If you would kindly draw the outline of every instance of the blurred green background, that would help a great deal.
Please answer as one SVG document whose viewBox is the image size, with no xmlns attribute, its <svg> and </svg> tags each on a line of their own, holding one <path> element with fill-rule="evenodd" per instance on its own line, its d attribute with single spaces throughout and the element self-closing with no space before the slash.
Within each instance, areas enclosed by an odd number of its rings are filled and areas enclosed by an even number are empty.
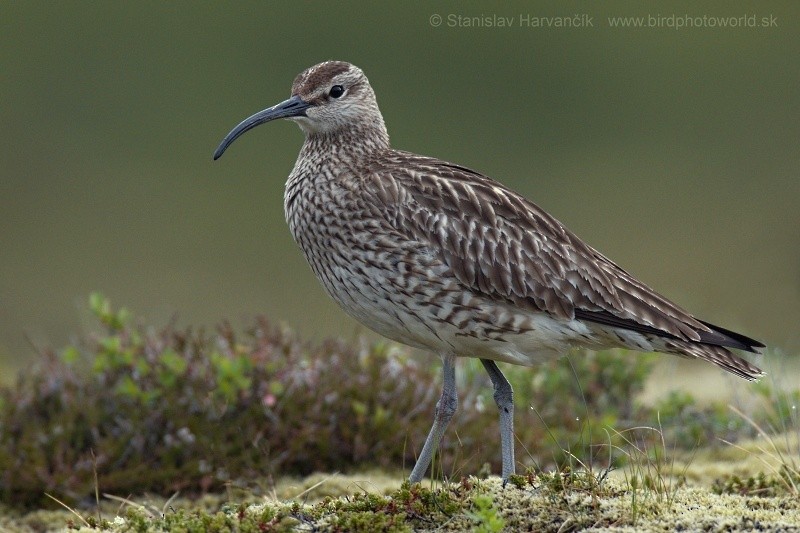
<svg viewBox="0 0 800 533">
<path fill-rule="evenodd" d="M 224 135 L 245 116 L 286 98 L 294 75 L 326 58 L 346 60 L 361 66 L 375 88 L 395 146 L 467 165 L 505 182 L 549 211 L 584 239 L 644 281 L 707 320 L 741 331 L 791 354 L 800 349 L 800 60 L 800 2 L 688 2 L 657 5 L 612 2 L 479 4 L 459 2 L 429 3 L 159 2 L 1 2 L 0 17 L 0 363 L 5 379 L 36 357 L 25 339 L 57 348 L 91 325 L 85 305 L 89 291 L 98 290 L 157 325 L 177 313 L 179 324 L 212 324 L 225 317 L 241 328 L 258 312 L 288 323 L 310 338 L 364 331 L 329 301 L 291 240 L 282 213 L 282 187 L 302 143 L 302 133 L 289 122 L 266 125 L 243 137 L 215 164 L 210 155 Z M 612 28 L 608 17 L 671 16 L 753 17 L 759 28 Z M 592 28 L 520 28 L 519 15 L 534 17 L 588 15 Z M 512 28 L 449 26 L 458 17 L 512 17 Z M 772 17 L 778 26 L 760 27 L 763 17 Z M 434 13 L 442 17 L 441 27 L 430 24 Z"/>
</svg>

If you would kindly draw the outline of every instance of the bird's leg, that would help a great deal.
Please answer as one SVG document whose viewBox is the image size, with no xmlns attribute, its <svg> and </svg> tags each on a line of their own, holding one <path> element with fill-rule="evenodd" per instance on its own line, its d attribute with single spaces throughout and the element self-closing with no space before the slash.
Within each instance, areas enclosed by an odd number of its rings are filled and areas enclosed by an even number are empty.
<svg viewBox="0 0 800 533">
<path fill-rule="evenodd" d="M 498 407 L 500 416 L 500 429 L 502 456 L 502 478 L 505 485 L 511 475 L 515 473 L 514 445 L 513 436 L 513 414 L 514 410 L 513 399 L 513 389 L 494 361 L 486 359 L 480 359 L 489 376 L 494 388 L 494 399 Z"/>
<path fill-rule="evenodd" d="M 435 450 L 438 446 L 450 420 L 457 409 L 458 402 L 455 378 L 455 358 L 452 354 L 443 355 L 443 385 L 441 397 L 437 403 L 433 424 L 420 454 L 409 478 L 410 483 L 416 483 L 421 481 L 431 462 Z"/>
</svg>

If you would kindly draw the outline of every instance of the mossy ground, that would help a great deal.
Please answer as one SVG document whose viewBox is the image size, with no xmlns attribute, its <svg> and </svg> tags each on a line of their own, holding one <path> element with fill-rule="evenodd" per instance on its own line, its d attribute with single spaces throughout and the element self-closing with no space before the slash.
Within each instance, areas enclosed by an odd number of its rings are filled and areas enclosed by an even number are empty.
<svg viewBox="0 0 800 533">
<path fill-rule="evenodd" d="M 800 497 L 774 474 L 771 465 L 779 468 L 774 452 L 758 439 L 734 447 L 700 450 L 690 456 L 681 455 L 664 472 L 661 487 L 631 486 L 632 465 L 609 471 L 532 472 L 516 476 L 504 487 L 498 477 L 483 479 L 471 477 L 450 483 L 426 480 L 415 487 L 406 485 L 403 472 L 385 473 L 378 470 L 356 475 L 316 474 L 302 478 L 285 477 L 276 481 L 269 496 L 258 496 L 234 489 L 193 499 L 140 496 L 117 499 L 102 497 L 100 510 L 39 510 L 25 514 L 0 508 L 0 531 L 38 532 L 59 530 L 132 532 L 325 531 L 590 531 L 800 531 Z"/>
</svg>

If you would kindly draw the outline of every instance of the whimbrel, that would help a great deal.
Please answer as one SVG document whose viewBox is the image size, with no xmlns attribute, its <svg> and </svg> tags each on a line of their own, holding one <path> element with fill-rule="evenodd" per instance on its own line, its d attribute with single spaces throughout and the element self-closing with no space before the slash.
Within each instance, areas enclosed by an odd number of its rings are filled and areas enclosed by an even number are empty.
<svg viewBox="0 0 800 533">
<path fill-rule="evenodd" d="M 409 479 L 420 482 L 456 408 L 455 357 L 478 357 L 489 374 L 499 410 L 503 481 L 515 472 L 512 389 L 496 362 L 530 366 L 568 353 L 573 346 L 594 349 L 613 347 L 669 353 L 708 361 L 748 381 L 758 378 L 763 372 L 731 352 L 730 348 L 758 353 L 763 343 L 701 320 L 649 288 L 576 236 L 542 209 L 493 179 L 460 165 L 393 149 L 371 85 L 360 68 L 345 62 L 327 61 L 307 69 L 294 79 L 290 98 L 244 120 L 226 136 L 214 154 L 216 161 L 236 138 L 256 126 L 283 117 L 298 123 L 306 139 L 286 183 L 284 205 L 286 219 L 293 237 L 322 285 L 343 310 L 371 329 L 397 342 L 438 353 L 443 361 L 443 385 L 432 426 Z"/>
</svg>

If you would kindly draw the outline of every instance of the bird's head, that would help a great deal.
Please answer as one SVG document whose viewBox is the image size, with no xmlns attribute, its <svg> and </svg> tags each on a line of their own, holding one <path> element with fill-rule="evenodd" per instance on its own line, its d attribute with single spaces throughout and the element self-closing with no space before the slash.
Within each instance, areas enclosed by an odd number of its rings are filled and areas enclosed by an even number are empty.
<svg viewBox="0 0 800 533">
<path fill-rule="evenodd" d="M 357 67 L 349 63 L 337 61 L 327 61 L 306 69 L 295 78 L 292 87 L 292 95 L 289 99 L 255 114 L 241 122 L 224 138 L 214 154 L 214 160 L 218 159 L 236 138 L 258 125 L 280 118 L 287 118 L 297 123 L 307 136 L 333 136 L 346 132 L 358 132 L 369 137 L 371 133 L 388 143 L 385 127 L 374 93 L 364 73 Z"/>
</svg>

